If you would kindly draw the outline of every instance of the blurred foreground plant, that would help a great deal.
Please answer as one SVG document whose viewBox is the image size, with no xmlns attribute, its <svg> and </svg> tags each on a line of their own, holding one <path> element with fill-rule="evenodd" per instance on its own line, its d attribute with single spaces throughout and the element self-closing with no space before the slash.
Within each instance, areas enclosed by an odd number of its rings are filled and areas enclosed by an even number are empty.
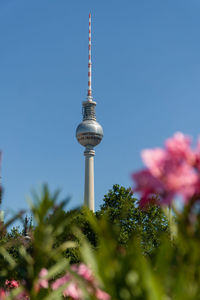
<svg viewBox="0 0 200 300">
<path fill-rule="evenodd" d="M 5 282 L 0 291 L 0 299 L 56 299 L 63 299 L 63 296 L 69 297 L 73 299 L 100 299 L 105 300 L 109 299 L 108 295 L 99 288 L 98 282 L 92 279 L 88 280 L 86 277 L 90 271 L 87 267 L 70 266 L 70 261 L 64 257 L 64 253 L 67 249 L 77 247 L 77 243 L 69 240 L 56 244 L 63 232 L 71 222 L 71 217 L 63 218 L 63 210 L 68 200 L 61 201 L 59 205 L 57 202 L 59 193 L 50 194 L 47 186 L 44 186 L 41 195 L 34 194 L 34 202 L 31 202 L 31 213 L 33 217 L 34 225 L 34 230 L 29 232 L 29 239 L 26 235 L 18 241 L 15 240 L 9 241 L 0 246 L 0 259 L 1 265 L 0 274 L 1 282 Z M 10 254 L 8 250 L 11 246 L 15 246 L 16 241 L 18 244 L 18 260 Z M 14 280 L 15 274 L 19 274 L 18 281 Z M 62 280 L 62 284 L 58 284 L 58 280 Z"/>
<path fill-rule="evenodd" d="M 70 299 L 85 300 L 89 299 L 116 300 L 200 300 L 200 208 L 199 201 L 200 171 L 199 162 L 200 154 L 199 145 L 196 150 L 191 150 L 189 138 L 179 133 L 167 141 L 164 149 L 148 150 L 143 152 L 143 156 L 147 165 L 146 169 L 134 174 L 135 185 L 134 189 L 141 194 L 140 207 L 134 206 L 134 199 L 130 191 L 121 189 L 117 185 L 110 193 L 100 212 L 96 215 L 84 208 L 84 218 L 91 234 L 84 234 L 84 228 L 81 224 L 82 214 L 76 223 L 77 212 L 64 213 L 63 209 L 66 201 L 62 201 L 59 206 L 56 201 L 58 193 L 51 195 L 45 185 L 41 197 L 35 196 L 35 202 L 31 207 L 35 228 L 30 234 L 31 242 L 25 238 L 18 249 L 20 259 L 16 261 L 9 253 L 5 244 L 0 247 L 0 254 L 1 268 L 0 273 L 1 279 L 12 281 L 17 269 L 20 268 L 21 279 L 19 287 L 10 288 L 8 295 L 3 294 L 5 290 L 0 290 L 0 297 L 10 299 L 21 299 L 18 297 L 27 297 L 31 299 Z M 70 260 L 64 256 L 70 247 L 78 251 L 81 264 L 70 265 Z M 149 237 L 154 240 L 154 228 L 159 231 L 154 241 L 159 241 L 153 251 L 145 251 L 144 243 Z M 159 222 L 170 223 L 171 236 L 168 235 L 168 231 L 159 226 Z M 73 241 L 65 240 L 63 233 L 71 227 L 69 236 L 76 237 Z M 151 206 L 156 204 L 165 210 L 166 216 L 160 214 L 160 209 L 151 210 Z M 182 206 L 178 209 L 173 202 L 177 197 L 182 200 Z M 131 202 L 127 204 L 125 200 L 127 196 Z M 142 225 L 138 227 L 140 220 Z M 158 219 L 155 223 L 154 217 Z"/>
</svg>

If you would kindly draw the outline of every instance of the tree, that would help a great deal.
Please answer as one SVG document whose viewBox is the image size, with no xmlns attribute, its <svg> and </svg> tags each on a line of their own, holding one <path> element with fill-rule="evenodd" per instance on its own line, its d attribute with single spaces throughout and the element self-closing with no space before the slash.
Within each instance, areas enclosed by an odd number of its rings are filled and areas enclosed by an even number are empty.
<svg viewBox="0 0 200 300">
<path fill-rule="evenodd" d="M 104 202 L 100 210 L 95 214 L 98 218 L 106 216 L 108 220 L 111 224 L 115 224 L 119 231 L 119 236 L 118 241 L 121 245 L 126 246 L 129 240 L 133 234 L 137 233 L 141 237 L 142 247 L 144 249 L 144 253 L 150 254 L 156 246 L 157 248 L 160 243 L 160 236 L 164 233 L 169 234 L 168 226 L 168 222 L 166 217 L 159 206 L 152 204 L 145 208 L 146 209 L 141 209 L 138 203 L 138 201 L 134 196 L 131 188 L 126 188 L 117 184 L 116 183 L 110 191 L 105 195 L 103 200 Z"/>
</svg>

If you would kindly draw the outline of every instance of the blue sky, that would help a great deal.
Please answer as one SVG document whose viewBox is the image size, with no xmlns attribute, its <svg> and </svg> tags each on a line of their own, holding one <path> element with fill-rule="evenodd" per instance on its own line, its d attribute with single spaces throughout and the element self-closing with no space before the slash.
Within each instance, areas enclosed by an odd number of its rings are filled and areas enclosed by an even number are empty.
<svg viewBox="0 0 200 300">
<path fill-rule="evenodd" d="M 196 139 L 200 131 L 199 113 L 200 109 L 200 4 L 199 0 L 125 0 L 121 1 L 73 0 L 0 0 L 0 148 L 3 152 L 2 171 L 2 180 L 4 188 L 3 208 L 16 210 L 27 206 L 26 200 L 32 189 L 37 189 L 46 181 L 52 191 L 59 187 L 62 191 L 61 196 L 71 196 L 69 208 L 81 205 L 83 201 L 84 167 L 83 147 L 78 144 L 75 138 L 75 130 L 81 119 L 81 102 L 86 99 L 87 87 L 88 13 L 92 12 L 92 33 L 93 95 L 97 103 L 97 119 L 104 127 L 104 139 L 96 149 L 95 164 L 95 180 L 96 210 L 102 202 L 103 195 L 116 183 L 126 186 L 132 186 L 130 174 L 141 167 L 140 151 L 145 148 L 161 146 L 166 138 L 178 130 L 191 135 Z"/>
</svg>

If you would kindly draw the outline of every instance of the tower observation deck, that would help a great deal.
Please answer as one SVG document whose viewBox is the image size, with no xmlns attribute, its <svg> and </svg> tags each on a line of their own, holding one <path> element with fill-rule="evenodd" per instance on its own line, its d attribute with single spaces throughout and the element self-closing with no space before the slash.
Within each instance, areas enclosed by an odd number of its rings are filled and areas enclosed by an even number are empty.
<svg viewBox="0 0 200 300">
<path fill-rule="evenodd" d="M 92 81 L 92 73 L 91 50 L 91 14 L 89 14 L 89 42 L 88 49 L 89 53 L 88 58 L 88 90 L 87 97 L 86 101 L 82 101 L 82 108 L 83 120 L 78 126 L 76 130 L 76 137 L 78 141 L 81 145 L 85 147 L 84 155 L 85 157 L 85 178 L 84 199 L 84 203 L 87 207 L 93 211 L 95 206 L 94 201 L 95 203 L 94 194 L 94 156 L 95 154 L 94 147 L 98 145 L 101 141 L 103 137 L 103 130 L 100 124 L 96 120 L 96 103 L 93 99 L 92 94 L 92 89 L 91 85 Z"/>
</svg>

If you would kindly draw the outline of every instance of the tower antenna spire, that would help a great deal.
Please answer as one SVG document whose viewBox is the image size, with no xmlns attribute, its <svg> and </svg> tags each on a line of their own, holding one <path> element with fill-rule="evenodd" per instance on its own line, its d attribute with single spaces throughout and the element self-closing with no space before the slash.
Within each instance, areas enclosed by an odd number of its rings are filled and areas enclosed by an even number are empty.
<svg viewBox="0 0 200 300">
<path fill-rule="evenodd" d="M 88 89 L 87 100 L 90 101 L 92 100 L 92 89 L 91 85 L 92 77 L 92 70 L 91 53 L 91 13 L 89 13 L 89 35 L 88 52 Z"/>
</svg>

